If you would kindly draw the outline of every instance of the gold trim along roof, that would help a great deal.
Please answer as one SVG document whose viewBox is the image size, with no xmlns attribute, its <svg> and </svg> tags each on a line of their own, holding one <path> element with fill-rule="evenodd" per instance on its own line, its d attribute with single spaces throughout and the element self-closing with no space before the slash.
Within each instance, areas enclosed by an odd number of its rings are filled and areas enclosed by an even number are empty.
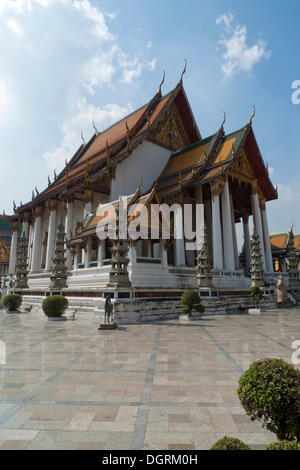
<svg viewBox="0 0 300 470">
<path fill-rule="evenodd" d="M 101 133 L 96 132 L 86 144 L 81 145 L 62 171 L 56 178 L 45 190 L 33 197 L 32 201 L 17 208 L 16 213 L 19 214 L 48 199 L 58 197 L 62 194 L 66 196 L 86 186 L 86 181 L 96 180 L 100 174 L 107 175 L 111 167 L 115 166 L 125 158 L 129 157 L 132 152 L 143 140 L 147 138 L 154 127 L 163 120 L 170 106 L 174 103 L 181 121 L 182 125 L 190 143 L 197 142 L 201 136 L 195 122 L 187 99 L 182 84 L 180 83 L 169 93 L 162 98 L 160 91 L 146 104 Z"/>
<path fill-rule="evenodd" d="M 257 145 L 251 123 L 247 125 L 235 132 L 225 135 L 223 126 L 214 134 L 173 154 L 167 163 L 161 175 L 158 180 L 158 193 L 159 197 L 165 197 L 189 187 L 200 185 L 213 181 L 223 176 L 230 170 L 241 155 L 242 148 L 244 150 L 253 174 L 257 179 L 261 190 L 265 196 L 266 200 L 277 199 L 277 191 L 273 186 L 269 178 L 268 171 L 264 163 Z"/>
<path fill-rule="evenodd" d="M 288 240 L 288 233 L 281 233 L 277 234 L 274 234 L 270 235 L 270 240 L 272 248 L 280 250 L 285 250 L 287 246 Z M 300 234 L 296 235 L 294 235 L 294 247 L 298 250 L 300 250 Z"/>
</svg>

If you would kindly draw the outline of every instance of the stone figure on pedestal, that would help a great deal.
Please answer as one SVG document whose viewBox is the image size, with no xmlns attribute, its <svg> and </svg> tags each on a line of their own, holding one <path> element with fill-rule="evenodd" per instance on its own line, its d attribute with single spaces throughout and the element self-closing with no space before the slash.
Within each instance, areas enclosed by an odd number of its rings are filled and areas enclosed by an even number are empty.
<svg viewBox="0 0 300 470">
<path fill-rule="evenodd" d="M 277 284 L 277 303 L 282 305 L 287 303 L 287 290 L 285 285 L 284 280 L 282 275 L 280 275 Z"/>
</svg>

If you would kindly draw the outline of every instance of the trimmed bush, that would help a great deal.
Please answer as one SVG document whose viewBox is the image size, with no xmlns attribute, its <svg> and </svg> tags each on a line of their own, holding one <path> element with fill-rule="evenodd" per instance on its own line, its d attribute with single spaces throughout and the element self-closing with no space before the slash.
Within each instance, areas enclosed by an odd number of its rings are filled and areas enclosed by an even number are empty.
<svg viewBox="0 0 300 470">
<path fill-rule="evenodd" d="M 287 440 L 284 441 L 274 442 L 270 444 L 269 445 L 266 449 L 267 450 L 300 450 L 300 443 L 294 440 L 295 441 L 285 441 Z"/>
<path fill-rule="evenodd" d="M 66 297 L 59 295 L 53 295 L 44 299 L 42 304 L 42 308 L 46 316 L 51 317 L 58 317 L 62 316 L 65 310 L 67 309 L 68 305 L 68 301 Z"/>
<path fill-rule="evenodd" d="M 3 305 L 5 309 L 11 312 L 14 311 L 18 311 L 18 310 L 22 303 L 22 296 L 18 294 L 9 294 L 5 296 L 4 295 L 2 302 Z"/>
<path fill-rule="evenodd" d="M 205 311 L 205 307 L 201 304 L 201 300 L 198 292 L 194 290 L 186 290 L 183 294 L 181 300 L 181 301 L 184 306 L 183 311 L 190 316 L 192 316 L 192 312 L 194 308 L 198 313 L 202 313 Z"/>
<path fill-rule="evenodd" d="M 254 302 L 256 308 L 259 308 L 259 304 L 261 299 L 263 298 L 263 295 L 262 295 L 259 287 L 255 286 L 254 285 L 251 289 L 251 291 L 250 295 L 252 298 Z"/>
<path fill-rule="evenodd" d="M 281 359 L 266 358 L 252 363 L 249 368 L 239 379 L 239 386 L 237 392 L 242 405 L 252 421 L 259 420 L 267 429 L 276 434 L 278 440 L 300 440 L 300 371 L 293 366 Z"/>
<path fill-rule="evenodd" d="M 224 436 L 224 437 L 220 439 L 212 446 L 210 450 L 251 450 L 250 447 L 240 440 L 239 439 L 226 436 Z"/>
</svg>

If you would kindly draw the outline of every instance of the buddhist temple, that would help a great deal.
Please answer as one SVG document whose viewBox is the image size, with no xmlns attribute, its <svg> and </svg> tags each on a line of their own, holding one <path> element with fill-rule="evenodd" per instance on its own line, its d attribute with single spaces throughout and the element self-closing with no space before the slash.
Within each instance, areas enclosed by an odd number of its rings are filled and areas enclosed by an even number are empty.
<svg viewBox="0 0 300 470">
<path fill-rule="evenodd" d="M 273 262 L 274 271 L 283 273 L 288 271 L 289 266 L 287 261 L 288 249 L 288 237 L 289 235 L 287 231 L 286 233 L 272 234 L 270 237 L 271 246 Z M 294 247 L 297 252 L 299 269 L 300 271 L 300 234 L 294 235 Z"/>
<path fill-rule="evenodd" d="M 49 296 L 58 224 L 62 219 L 66 236 L 66 286 L 62 289 L 64 294 L 75 303 L 89 299 L 90 305 L 94 305 L 112 291 L 114 299 L 172 299 L 179 299 L 184 289 L 208 285 L 202 274 L 197 276 L 197 261 L 206 267 L 202 272 L 209 272 L 210 295 L 234 294 L 249 291 L 251 284 L 251 235 L 249 231 L 249 218 L 252 217 L 260 248 L 263 272 L 270 275 L 274 273 L 267 212 L 267 202 L 278 198 L 277 190 L 272 183 L 255 137 L 252 122 L 255 113 L 239 130 L 226 134 L 224 127 L 226 119 L 216 125 L 216 133 L 207 137 L 201 136 L 181 79 L 176 87 L 163 97 L 161 87 L 149 102 L 106 130 L 98 130 L 94 124 L 95 132 L 88 142 L 83 142 L 71 159 L 66 155 L 66 167 L 53 179 L 43 191 L 34 190 L 30 201 L 16 208 L 14 216 L 28 240 L 28 288 L 23 291 L 24 296 L 33 299 Z M 165 239 L 161 229 L 162 217 L 157 218 L 157 238 L 139 238 L 118 243 L 108 239 L 99 239 L 97 232 L 102 219 L 98 209 L 109 211 L 118 206 L 122 197 L 132 209 L 131 219 L 137 218 L 139 205 L 144 205 L 150 215 L 152 204 L 175 205 L 170 218 L 170 239 Z M 187 248 L 189 240 L 185 239 L 183 228 L 185 217 L 191 218 L 195 236 L 195 249 Z M 241 264 L 237 245 L 236 224 L 242 224 L 244 236 L 245 262 Z M 15 243 L 12 250 L 14 268 L 17 248 Z M 185 204 L 192 208 L 187 216 L 184 209 Z M 205 250 L 197 254 L 205 239 Z"/>
</svg>

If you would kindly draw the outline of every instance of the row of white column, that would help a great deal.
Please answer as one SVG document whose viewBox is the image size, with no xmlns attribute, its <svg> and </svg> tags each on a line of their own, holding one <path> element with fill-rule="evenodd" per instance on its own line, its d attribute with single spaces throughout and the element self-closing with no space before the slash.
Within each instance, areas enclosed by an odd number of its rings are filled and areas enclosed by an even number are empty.
<svg viewBox="0 0 300 470">
<path fill-rule="evenodd" d="M 31 259 L 30 270 L 32 273 L 39 272 L 41 265 L 42 239 L 42 208 L 37 207 L 35 214 L 34 224 L 29 231 L 29 225 L 27 221 L 23 223 L 22 231 L 29 240 L 29 244 L 30 246 L 32 241 L 32 252 L 29 245 L 29 259 Z M 51 269 L 54 252 L 57 226 L 57 206 L 55 202 L 51 201 L 48 225 L 48 235 L 45 266 L 45 271 L 49 272 Z M 12 237 L 10 263 L 9 266 L 9 274 L 15 274 L 17 246 L 18 233 L 17 228 L 13 232 Z M 68 202 L 67 204 L 65 220 L 65 231 L 68 240 L 71 236 L 73 213 L 73 202 Z M 67 265 L 70 269 L 72 262 L 72 257 L 69 249 L 67 251 Z"/>
<path fill-rule="evenodd" d="M 213 247 L 213 267 L 217 270 L 222 270 L 224 269 L 233 271 L 239 268 L 239 264 L 237 242 L 232 199 L 230 194 L 228 181 L 221 188 L 216 184 L 212 185 L 212 225 Z M 220 201 L 221 197 L 222 214 L 221 215 Z"/>
<path fill-rule="evenodd" d="M 220 270 L 224 269 L 232 271 L 239 268 L 239 261 L 232 199 L 229 189 L 228 181 L 226 181 L 221 192 L 216 185 L 212 185 L 212 223 L 213 245 L 213 259 L 214 269 Z M 255 230 L 259 238 L 261 250 L 263 267 L 266 272 L 272 272 L 273 268 L 271 248 L 266 208 L 264 203 L 260 205 L 258 193 L 253 190 L 252 199 L 252 207 Z M 246 261 L 247 268 L 250 269 L 251 248 L 248 217 L 244 217 L 243 221 Z M 222 215 L 220 208 L 220 197 L 222 205 Z"/>
</svg>

